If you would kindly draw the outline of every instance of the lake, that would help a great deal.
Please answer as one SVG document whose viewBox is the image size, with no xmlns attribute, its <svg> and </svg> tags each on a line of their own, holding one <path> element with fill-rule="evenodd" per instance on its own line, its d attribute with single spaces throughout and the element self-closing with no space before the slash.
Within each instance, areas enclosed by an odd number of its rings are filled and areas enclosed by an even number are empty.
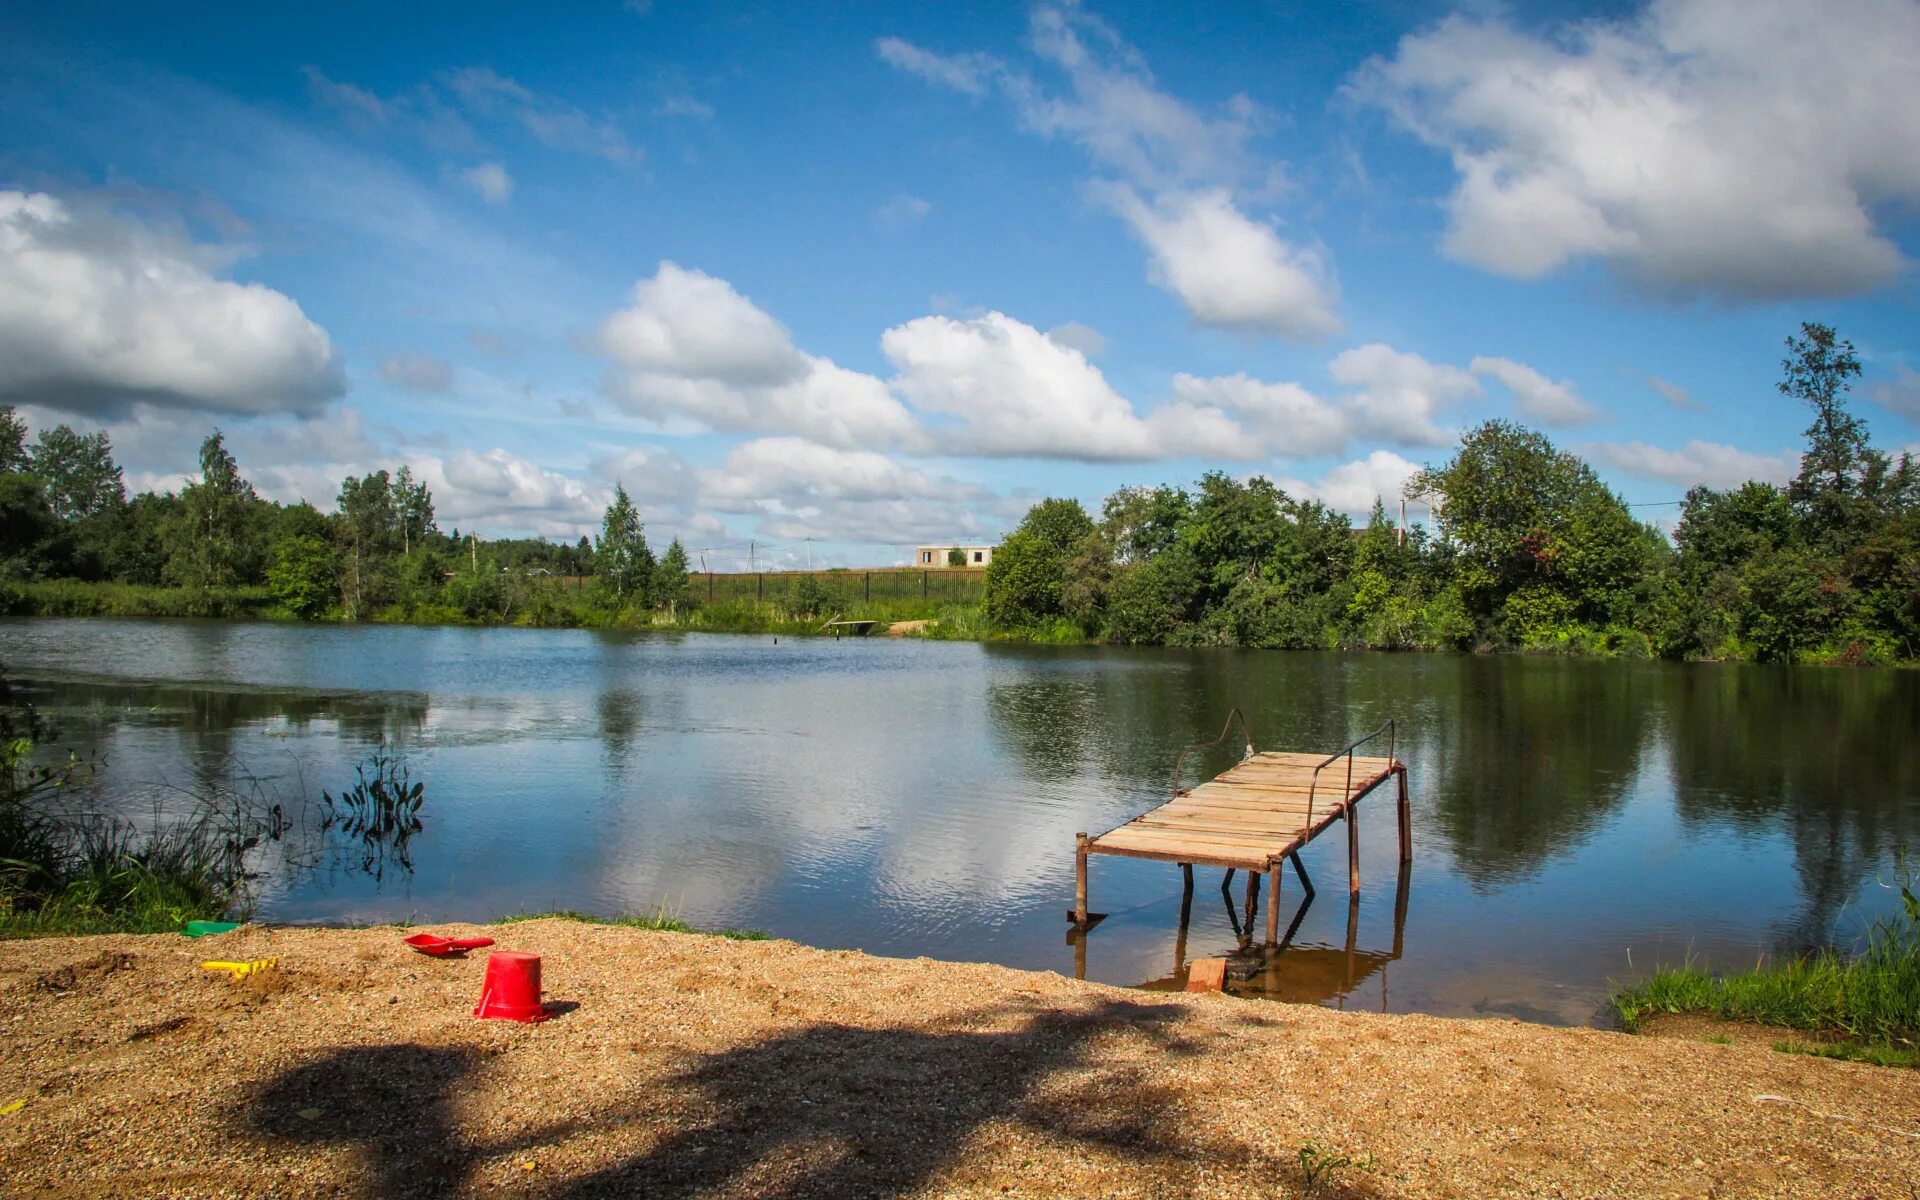
<svg viewBox="0 0 1920 1200">
<path fill-rule="evenodd" d="M 1177 986 L 1185 959 L 1232 952 L 1239 942 L 1217 870 L 1201 869 L 1183 927 L 1180 872 L 1173 864 L 1095 857 L 1092 906 L 1111 915 L 1083 939 L 1069 932 L 1075 832 L 1099 833 L 1166 799 L 1181 748 L 1216 737 L 1233 706 L 1246 711 L 1260 749 L 1333 750 L 1393 717 L 1411 780 L 1414 862 L 1400 878 L 1391 788 L 1360 804 L 1362 895 L 1351 911 L 1344 891 L 1346 840 L 1337 830 L 1302 854 L 1319 892 L 1309 906 L 1290 871 L 1282 897 L 1286 945 L 1237 991 L 1355 1008 L 1582 1023 L 1600 1020 L 1609 982 L 1688 956 L 1723 967 L 1853 937 L 1899 902 L 1889 887 L 1898 845 L 1920 846 L 1920 681 L 1916 672 L 1502 657 L 1037 647 L 920 641 L 170 621 L 0 620 L 0 658 L 17 687 L 104 759 L 96 778 L 107 806 L 142 823 L 183 811 L 194 796 L 240 791 L 294 808 L 353 785 L 356 767 L 384 745 L 424 787 L 421 830 L 407 847 L 411 865 L 261 855 L 258 916 L 277 921 L 487 920 L 526 911 L 671 912 L 701 928 L 748 927 L 813 945 L 1053 970 L 1119 984 Z M 1233 756 L 1216 752 L 1199 769 L 1223 770 Z"/>
</svg>

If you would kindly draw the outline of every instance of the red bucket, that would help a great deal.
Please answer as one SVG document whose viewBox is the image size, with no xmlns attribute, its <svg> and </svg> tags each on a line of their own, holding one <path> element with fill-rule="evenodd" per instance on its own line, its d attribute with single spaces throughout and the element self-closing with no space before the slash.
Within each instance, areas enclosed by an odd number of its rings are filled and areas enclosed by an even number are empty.
<svg viewBox="0 0 1920 1200">
<path fill-rule="evenodd" d="M 537 1022 L 549 1016 L 541 1003 L 541 960 L 538 955 L 499 950 L 489 955 L 481 1001 L 472 1014 L 477 1018 Z"/>
</svg>

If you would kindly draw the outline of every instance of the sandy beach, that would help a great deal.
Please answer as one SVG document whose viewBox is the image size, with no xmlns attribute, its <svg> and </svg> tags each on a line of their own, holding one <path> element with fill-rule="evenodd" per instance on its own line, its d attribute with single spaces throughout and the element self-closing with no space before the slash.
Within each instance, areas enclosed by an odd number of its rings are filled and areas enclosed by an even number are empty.
<svg viewBox="0 0 1920 1200">
<path fill-rule="evenodd" d="M 431 960 L 401 946 L 402 930 L 245 929 L 196 942 L 172 935 L 0 942 L 0 1109 L 0 1171 L 8 1196 L 851 1196 L 1225 1196 L 1912 1197 L 1920 1172 L 1920 1073 L 1779 1054 L 1749 1038 L 1732 1045 L 1525 1024 L 1376 1015 L 1077 983 L 1059 975 L 545 920 L 494 927 L 436 927 L 542 955 L 551 1020 L 535 1025 L 472 1019 L 488 952 L 462 960 Z M 279 968 L 238 983 L 199 961 L 279 956 Z"/>
</svg>

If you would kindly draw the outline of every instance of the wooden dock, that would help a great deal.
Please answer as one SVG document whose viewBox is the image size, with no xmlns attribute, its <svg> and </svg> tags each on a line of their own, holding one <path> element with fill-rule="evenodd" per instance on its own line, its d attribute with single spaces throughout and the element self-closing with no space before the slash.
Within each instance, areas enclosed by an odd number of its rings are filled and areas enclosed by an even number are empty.
<svg viewBox="0 0 1920 1200">
<path fill-rule="evenodd" d="M 1297 853 L 1338 821 L 1347 825 L 1350 894 L 1358 896 L 1359 882 L 1356 806 L 1361 799 L 1391 780 L 1397 780 L 1401 862 L 1411 860 L 1411 831 L 1406 766 L 1395 758 L 1396 727 L 1392 721 L 1331 755 L 1302 752 L 1255 752 L 1248 734 L 1244 760 L 1215 778 L 1192 789 L 1180 790 L 1178 761 L 1172 800 L 1099 836 L 1076 834 L 1076 904 L 1069 917 L 1083 931 L 1099 918 L 1088 911 L 1088 859 L 1099 853 L 1179 863 L 1190 880 L 1193 865 L 1221 867 L 1248 871 L 1248 918 L 1251 922 L 1261 874 L 1269 884 L 1267 942 L 1277 943 L 1281 869 L 1288 858 L 1310 889 Z M 1386 757 L 1360 755 L 1357 748 L 1384 736 L 1388 743 Z"/>
</svg>

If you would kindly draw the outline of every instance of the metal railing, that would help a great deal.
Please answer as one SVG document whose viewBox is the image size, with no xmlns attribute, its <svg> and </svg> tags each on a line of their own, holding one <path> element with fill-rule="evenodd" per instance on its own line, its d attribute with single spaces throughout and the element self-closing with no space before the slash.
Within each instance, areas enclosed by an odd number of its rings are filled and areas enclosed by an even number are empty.
<svg viewBox="0 0 1920 1200">
<path fill-rule="evenodd" d="M 1249 722 L 1241 710 L 1236 707 L 1231 710 L 1219 737 L 1210 742 L 1193 744 L 1183 750 L 1177 758 L 1173 773 L 1172 798 L 1176 799 L 1186 793 L 1180 788 L 1181 771 L 1185 760 L 1193 751 L 1208 749 L 1222 745 L 1226 740 L 1235 719 L 1239 719 L 1245 738 L 1245 753 L 1243 758 L 1250 758 L 1255 754 L 1254 741 Z"/>
<path fill-rule="evenodd" d="M 1309 837 L 1313 828 L 1313 816 L 1319 773 L 1327 767 L 1344 758 L 1346 763 L 1346 782 L 1342 803 L 1352 803 L 1353 754 L 1354 750 L 1384 733 L 1389 735 L 1389 750 L 1388 761 L 1391 766 L 1396 761 L 1397 743 L 1397 727 L 1395 719 L 1389 718 L 1382 726 L 1337 751 L 1315 767 L 1310 781 L 1308 810 L 1305 828 Z"/>
</svg>

